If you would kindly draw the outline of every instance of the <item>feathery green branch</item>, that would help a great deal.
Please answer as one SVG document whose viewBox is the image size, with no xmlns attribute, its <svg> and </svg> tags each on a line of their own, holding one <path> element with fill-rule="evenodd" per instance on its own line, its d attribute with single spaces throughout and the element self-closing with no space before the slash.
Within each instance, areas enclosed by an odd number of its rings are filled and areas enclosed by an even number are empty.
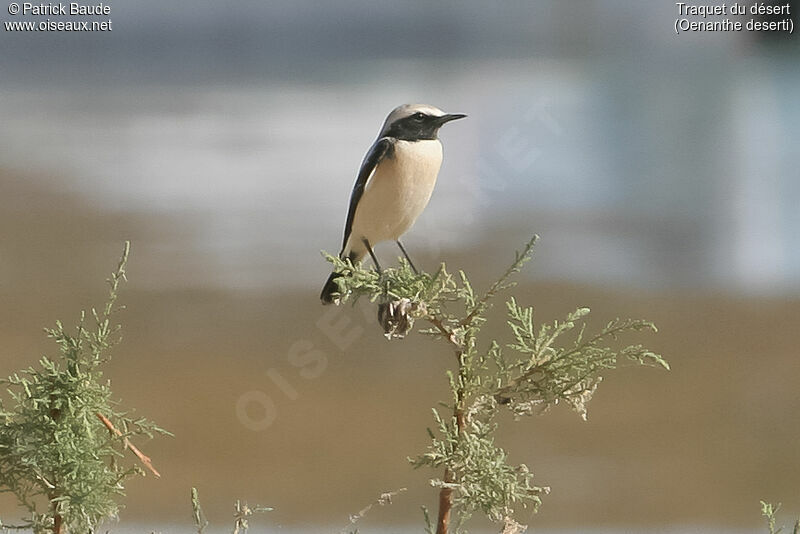
<svg viewBox="0 0 800 534">
<path fill-rule="evenodd" d="M 389 338 L 404 336 L 418 319 L 431 325 L 423 333 L 446 342 L 455 354 L 457 368 L 447 373 L 452 403 L 445 404 L 452 415 L 444 415 L 437 409 L 432 410 L 436 429 L 427 430 L 432 441 L 427 451 L 410 460 L 413 466 L 444 469 L 444 476 L 430 481 L 440 492 L 437 534 L 458 530 L 464 521 L 477 512 L 503 525 L 504 532 L 521 532 L 525 528 L 511 518 L 518 508 L 530 506 L 536 509 L 549 488 L 534 485 L 532 473 L 525 464 L 511 465 L 505 450 L 496 443 L 497 414 L 505 408 L 517 416 L 533 414 L 564 401 L 585 419 L 588 403 L 606 371 L 616 368 L 621 357 L 642 365 L 670 367 L 661 356 L 637 344 L 614 348 L 613 344 L 621 336 L 640 331 L 657 331 L 651 322 L 640 320 L 613 320 L 595 334 L 586 335 L 588 308 L 579 308 L 560 321 L 535 325 L 533 308 L 520 306 L 512 296 L 507 303 L 508 325 L 514 341 L 504 346 L 492 339 L 487 350 L 478 350 L 478 337 L 486 320 L 486 314 L 497 295 L 516 285 L 511 279 L 530 260 L 536 240 L 535 235 L 516 256 L 506 271 L 479 297 L 463 270 L 454 278 L 443 263 L 435 274 L 415 273 L 403 259 L 398 267 L 377 272 L 329 255 L 325 256 L 343 276 L 337 279 L 341 302 L 365 297 L 378 304 L 379 321 Z M 428 518 L 429 532 L 434 528 Z"/>
</svg>

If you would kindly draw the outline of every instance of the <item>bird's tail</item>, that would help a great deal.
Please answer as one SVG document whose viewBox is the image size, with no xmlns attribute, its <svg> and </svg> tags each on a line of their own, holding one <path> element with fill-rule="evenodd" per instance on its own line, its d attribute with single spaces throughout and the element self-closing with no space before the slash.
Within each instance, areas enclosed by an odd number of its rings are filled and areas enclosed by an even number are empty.
<svg viewBox="0 0 800 534">
<path fill-rule="evenodd" d="M 338 304 L 337 300 L 338 300 L 337 296 L 339 289 L 335 280 L 343 275 L 339 273 L 333 272 L 327 280 L 320 295 L 320 298 L 323 305 L 331 304 L 336 302 Z"/>
<path fill-rule="evenodd" d="M 322 304 L 326 305 L 334 303 L 339 305 L 339 288 L 336 280 L 343 275 L 341 273 L 333 272 L 328 278 L 321 292 L 320 297 Z M 360 260 L 366 253 L 366 249 L 362 250 L 355 250 L 351 249 L 348 251 L 346 247 L 341 253 L 339 257 L 345 257 L 345 255 L 354 263 Z"/>
</svg>

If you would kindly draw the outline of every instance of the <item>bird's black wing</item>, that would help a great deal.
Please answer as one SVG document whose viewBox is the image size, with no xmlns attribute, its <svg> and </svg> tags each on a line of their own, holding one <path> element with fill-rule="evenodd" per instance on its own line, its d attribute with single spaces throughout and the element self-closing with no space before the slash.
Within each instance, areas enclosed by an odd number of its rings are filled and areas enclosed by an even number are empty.
<svg viewBox="0 0 800 534">
<path fill-rule="evenodd" d="M 370 149 L 363 161 L 353 190 L 351 195 L 348 214 L 345 227 L 342 248 L 343 252 L 351 233 L 356 209 L 369 180 L 380 162 L 387 157 L 392 157 L 394 148 L 395 139 L 390 137 L 382 137 L 377 140 Z"/>
</svg>

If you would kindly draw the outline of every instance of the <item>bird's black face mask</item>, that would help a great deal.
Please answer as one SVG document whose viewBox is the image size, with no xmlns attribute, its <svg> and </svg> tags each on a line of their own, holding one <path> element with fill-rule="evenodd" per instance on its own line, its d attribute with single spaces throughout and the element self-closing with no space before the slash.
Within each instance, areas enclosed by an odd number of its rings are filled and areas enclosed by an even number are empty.
<svg viewBox="0 0 800 534">
<path fill-rule="evenodd" d="M 407 117 L 395 121 L 386 132 L 385 136 L 407 141 L 428 140 L 437 139 L 438 131 L 441 126 L 447 122 L 465 117 L 467 115 L 459 114 L 448 114 L 440 116 L 429 115 L 421 112 L 417 112 Z"/>
</svg>

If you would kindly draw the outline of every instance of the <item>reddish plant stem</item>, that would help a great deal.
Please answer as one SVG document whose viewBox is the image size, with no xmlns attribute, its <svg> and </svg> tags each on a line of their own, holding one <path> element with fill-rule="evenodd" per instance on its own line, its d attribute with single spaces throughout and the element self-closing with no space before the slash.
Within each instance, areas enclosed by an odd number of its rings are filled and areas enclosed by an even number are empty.
<svg viewBox="0 0 800 534">
<path fill-rule="evenodd" d="M 62 534 L 63 530 L 63 519 L 61 515 L 57 511 L 57 503 L 53 503 L 54 510 L 53 515 L 53 534 Z"/>
<path fill-rule="evenodd" d="M 51 476 L 52 482 L 48 483 L 45 479 L 44 482 L 50 489 L 48 496 L 52 505 L 53 515 L 53 534 L 62 534 L 63 530 L 63 518 L 59 511 L 59 504 L 56 500 L 59 496 L 57 488 L 57 481 L 55 476 Z M 55 400 L 54 395 L 51 394 L 51 405 L 50 416 L 54 422 L 59 422 L 61 419 L 61 410 L 55 407 L 54 408 Z"/>
<path fill-rule="evenodd" d="M 439 496 L 439 507 L 436 534 L 447 534 L 449 525 L 452 506 L 452 488 L 441 488 Z M 445 469 L 444 480 L 447 484 L 453 481 L 451 473 L 449 469 Z"/>
<path fill-rule="evenodd" d="M 142 453 L 142 452 L 125 437 L 124 440 L 124 444 L 156 477 L 160 477 L 160 474 L 153 466 L 150 458 Z M 109 419 L 101 413 L 97 413 L 96 415 L 109 431 L 121 438 L 123 435 L 121 431 L 117 429 Z"/>
<path fill-rule="evenodd" d="M 438 513 L 436 534 L 447 534 L 451 523 L 451 514 L 453 502 L 453 489 L 449 487 L 444 487 L 440 490 L 439 499 L 439 509 Z M 465 431 L 464 396 L 463 385 L 460 385 L 457 393 L 456 404 L 454 410 L 454 416 L 456 420 L 456 426 L 457 436 L 459 436 Z M 463 371 L 463 350 L 460 344 L 456 343 L 451 332 L 449 339 L 457 348 L 456 353 L 459 369 L 459 376 Z M 443 479 L 446 484 L 451 484 L 456 482 L 455 474 L 448 468 L 446 468 Z"/>
<path fill-rule="evenodd" d="M 451 514 L 453 498 L 453 489 L 448 487 L 440 489 L 439 500 L 439 507 L 437 523 L 437 534 L 447 534 L 451 520 Z M 463 409 L 460 407 L 462 398 L 459 399 L 459 407 L 455 411 L 458 434 L 462 433 L 465 425 Z M 448 484 L 455 482 L 455 477 L 451 470 L 446 468 L 444 474 L 444 482 Z"/>
</svg>

